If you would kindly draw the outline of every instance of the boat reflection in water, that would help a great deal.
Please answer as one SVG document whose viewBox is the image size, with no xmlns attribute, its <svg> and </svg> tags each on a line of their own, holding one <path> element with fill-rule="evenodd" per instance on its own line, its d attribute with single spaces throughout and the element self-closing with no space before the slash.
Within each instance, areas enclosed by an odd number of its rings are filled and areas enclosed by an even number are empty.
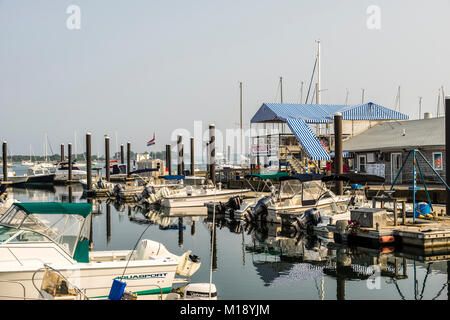
<svg viewBox="0 0 450 320">
<path fill-rule="evenodd" d="M 249 223 L 218 214 L 214 217 L 206 212 L 204 208 L 162 208 L 155 206 L 145 206 L 108 200 L 88 199 L 92 204 L 93 245 L 96 250 L 120 250 L 134 247 L 137 236 L 150 224 L 147 236 L 163 243 L 174 253 L 181 253 L 192 248 L 204 263 L 193 281 L 209 282 L 209 266 L 212 262 L 214 281 L 220 290 L 220 296 L 224 299 L 310 299 L 445 299 L 448 295 L 448 255 L 423 256 L 407 252 L 405 248 L 391 248 L 375 249 L 342 246 L 329 239 L 303 233 L 300 229 L 286 225 L 257 222 Z M 70 201 L 69 188 L 62 185 L 60 190 L 14 188 L 14 196 L 20 201 Z M 76 189 L 72 185 L 72 202 L 85 202 Z"/>
<path fill-rule="evenodd" d="M 279 224 L 246 224 L 245 229 L 251 236 L 251 243 L 245 245 L 245 250 L 252 254 L 252 263 L 265 286 L 273 288 L 286 286 L 310 280 L 314 281 L 320 299 L 325 299 L 324 284 L 325 279 L 334 278 L 336 282 L 335 287 L 336 299 L 341 300 L 346 299 L 346 281 L 365 280 L 368 289 L 379 289 L 382 281 L 384 286 L 393 286 L 398 294 L 397 299 L 414 299 L 419 300 L 424 298 L 424 293 L 427 283 L 427 279 L 432 272 L 441 273 L 447 273 L 446 262 L 441 261 L 424 264 L 409 260 L 400 252 L 395 252 L 393 248 L 372 249 L 361 247 L 347 247 L 336 244 L 328 239 L 302 233 L 292 228 L 283 229 Z M 434 289 L 428 293 L 427 299 L 434 299 L 439 297 L 448 284 L 444 283 L 441 289 Z M 419 286 L 419 268 L 421 272 L 422 284 Z M 415 259 L 427 259 L 422 256 Z M 399 285 L 403 281 L 408 281 L 403 285 Z M 412 282 L 414 290 L 408 284 Z"/>
</svg>

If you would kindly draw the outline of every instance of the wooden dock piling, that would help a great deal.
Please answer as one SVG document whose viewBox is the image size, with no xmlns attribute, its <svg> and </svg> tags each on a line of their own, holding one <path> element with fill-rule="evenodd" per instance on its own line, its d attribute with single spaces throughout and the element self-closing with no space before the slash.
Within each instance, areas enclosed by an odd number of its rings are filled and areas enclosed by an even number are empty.
<svg viewBox="0 0 450 320">
<path fill-rule="evenodd" d="M 60 160 L 62 163 L 65 159 L 65 155 L 64 144 L 61 144 L 60 149 L 61 151 L 60 156 Z"/>
<path fill-rule="evenodd" d="M 120 157 L 121 155 L 121 164 L 124 164 L 125 163 L 124 156 L 124 146 L 125 145 L 121 144 L 121 149 L 120 153 L 121 151 Z"/>
<path fill-rule="evenodd" d="M 181 171 L 184 176 L 185 169 L 184 160 L 184 143 L 182 143 L 181 146 Z"/>
<path fill-rule="evenodd" d="M 72 181 L 72 145 L 70 142 L 68 145 L 68 178 L 67 183 L 69 183 L 69 185 Z"/>
<path fill-rule="evenodd" d="M 335 151 L 334 162 L 335 174 L 342 174 L 343 168 L 343 162 L 342 129 L 342 114 L 337 112 L 334 116 L 334 124 L 335 146 Z M 336 195 L 343 195 L 343 181 L 336 181 L 335 183 Z"/>
<path fill-rule="evenodd" d="M 7 141 L 3 141 L 2 147 L 2 151 L 3 169 L 3 182 L 7 182 L 8 178 L 7 169 Z"/>
<path fill-rule="evenodd" d="M 446 180 L 447 184 L 450 184 L 450 97 L 446 97 L 445 100 L 445 147 L 446 145 L 445 152 L 446 174 Z M 450 191 L 446 189 L 446 215 L 450 215 Z"/>
<path fill-rule="evenodd" d="M 86 133 L 86 160 L 87 180 L 87 190 L 90 191 L 92 190 L 92 171 L 91 152 L 91 135 L 88 131 L 88 133 Z"/>
<path fill-rule="evenodd" d="M 105 135 L 105 161 L 106 179 L 109 183 L 110 181 L 110 139 L 109 135 Z"/>
<path fill-rule="evenodd" d="M 131 168 L 131 143 L 129 142 L 127 142 L 127 178 L 131 177 L 130 176 Z"/>
<path fill-rule="evenodd" d="M 214 185 L 216 185 L 215 163 L 215 126 L 214 124 L 210 124 L 209 126 L 210 140 L 210 144 L 211 156 L 210 160 L 211 160 L 210 168 L 211 180 Z"/>
<path fill-rule="evenodd" d="M 194 139 L 192 136 L 190 139 L 190 167 L 191 175 L 194 176 L 195 174 L 195 170 L 194 153 Z"/>
<path fill-rule="evenodd" d="M 171 166 L 171 147 L 170 145 L 166 145 L 166 167 L 169 175 L 173 174 L 172 173 Z"/>
<path fill-rule="evenodd" d="M 178 135 L 177 140 L 177 150 L 178 154 L 177 165 L 177 174 L 179 175 L 183 174 L 182 171 L 182 155 L 181 151 L 182 147 L 182 136 L 180 135 Z"/>
</svg>

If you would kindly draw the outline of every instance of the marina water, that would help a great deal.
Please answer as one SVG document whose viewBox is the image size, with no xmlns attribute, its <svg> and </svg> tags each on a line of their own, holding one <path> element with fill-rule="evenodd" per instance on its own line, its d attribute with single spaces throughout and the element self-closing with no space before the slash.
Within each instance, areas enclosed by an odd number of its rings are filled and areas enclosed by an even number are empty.
<svg viewBox="0 0 450 320">
<path fill-rule="evenodd" d="M 341 247 L 327 240 L 312 236 L 307 237 L 295 234 L 289 231 L 277 236 L 276 226 L 249 226 L 217 215 L 213 256 L 213 281 L 217 287 L 219 299 L 253 300 L 258 299 L 294 299 L 325 300 L 344 299 L 349 300 L 366 299 L 411 300 L 448 299 L 448 265 L 447 261 L 423 262 L 423 257 L 406 256 L 397 251 L 387 252 L 373 249 Z M 200 215 L 196 216 L 190 212 L 188 216 L 165 217 L 157 212 L 150 215 L 150 219 L 144 216 L 148 211 L 137 210 L 124 204 L 94 201 L 93 220 L 93 240 L 94 250 L 119 250 L 132 249 L 135 245 L 144 229 L 151 223 L 143 238 L 162 242 L 170 252 L 178 255 L 190 250 L 202 260 L 201 269 L 191 278 L 192 282 L 209 282 L 212 227 L 212 217 L 206 215 L 204 210 L 199 210 Z M 14 198 L 22 202 L 44 202 L 48 201 L 69 202 L 68 186 L 52 186 L 13 188 Z M 84 202 L 82 185 L 72 185 L 72 202 Z M 26 172 L 26 167 L 18 165 L 13 168 L 19 176 Z"/>
</svg>

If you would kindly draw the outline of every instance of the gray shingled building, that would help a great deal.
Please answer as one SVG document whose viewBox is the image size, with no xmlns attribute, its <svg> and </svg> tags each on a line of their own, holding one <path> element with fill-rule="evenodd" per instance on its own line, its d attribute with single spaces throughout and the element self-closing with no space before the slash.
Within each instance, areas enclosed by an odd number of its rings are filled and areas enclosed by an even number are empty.
<svg viewBox="0 0 450 320">
<path fill-rule="evenodd" d="M 348 139 L 343 142 L 343 150 L 353 153 L 353 166 L 361 172 L 371 173 L 386 177 L 386 183 L 392 183 L 396 175 L 408 153 L 412 149 L 416 149 L 420 150 L 428 161 L 444 180 L 445 178 L 445 117 L 430 118 L 432 117 L 420 120 L 395 121 L 380 123 L 358 135 Z M 399 183 L 408 184 L 413 182 L 412 155 L 405 165 L 398 182 Z M 423 159 L 419 155 L 417 157 L 427 183 L 439 183 L 438 179 Z M 417 172 L 418 180 L 420 182 L 420 176 Z"/>
</svg>

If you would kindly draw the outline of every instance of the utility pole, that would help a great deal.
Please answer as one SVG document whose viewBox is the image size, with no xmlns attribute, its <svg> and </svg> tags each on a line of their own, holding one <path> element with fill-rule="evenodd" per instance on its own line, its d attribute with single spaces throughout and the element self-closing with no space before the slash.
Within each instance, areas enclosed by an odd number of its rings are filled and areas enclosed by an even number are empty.
<svg viewBox="0 0 450 320">
<path fill-rule="evenodd" d="M 438 91 L 438 100 L 437 104 L 436 117 L 439 117 L 440 109 L 441 93 L 441 88 L 439 88 Z"/>
<path fill-rule="evenodd" d="M 283 103 L 283 79 L 280 75 L 280 99 L 282 105 Z M 281 125 L 282 133 L 284 133 L 284 124 Z M 267 135 L 267 132 L 266 133 Z"/>
<path fill-rule="evenodd" d="M 422 108 L 422 97 L 419 97 L 419 119 L 421 119 L 421 115 L 422 111 L 421 112 Z"/>
<path fill-rule="evenodd" d="M 242 82 L 240 82 L 240 158 L 239 162 L 242 166 L 242 162 L 243 144 L 243 130 L 242 113 Z"/>
<path fill-rule="evenodd" d="M 318 74 L 317 86 L 317 104 L 321 104 L 321 98 L 320 94 L 321 88 L 321 77 L 320 58 L 320 40 L 317 40 L 318 47 L 317 52 L 317 70 Z"/>
</svg>

